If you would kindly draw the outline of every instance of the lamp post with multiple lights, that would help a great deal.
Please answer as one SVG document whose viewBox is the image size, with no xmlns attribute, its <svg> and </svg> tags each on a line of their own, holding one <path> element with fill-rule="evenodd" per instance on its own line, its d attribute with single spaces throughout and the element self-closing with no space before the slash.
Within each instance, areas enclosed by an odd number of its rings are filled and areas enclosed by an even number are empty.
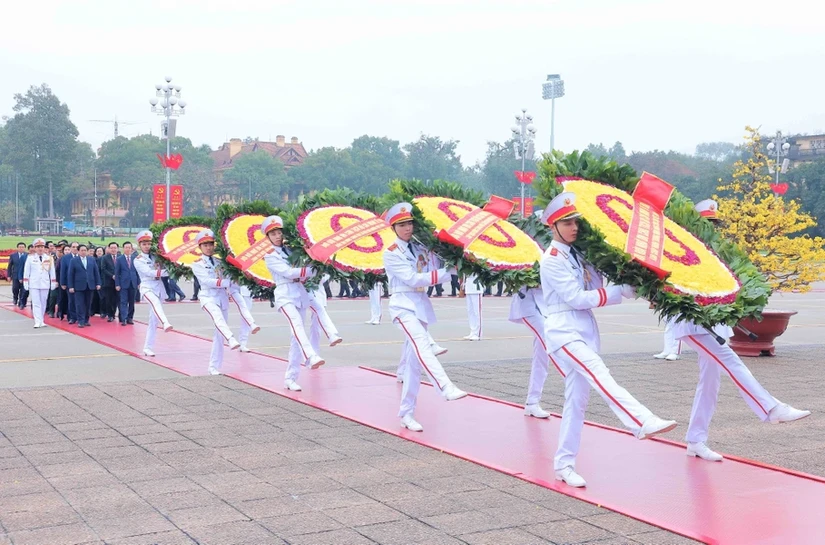
<svg viewBox="0 0 825 545">
<path fill-rule="evenodd" d="M 555 99 L 563 97 L 565 92 L 564 89 L 564 82 L 558 74 L 549 74 L 546 81 L 542 86 L 542 98 L 545 100 L 551 100 L 551 120 L 550 143 L 551 152 L 554 148 L 554 125 Z"/>
<path fill-rule="evenodd" d="M 512 134 L 516 145 L 516 158 L 521 158 L 521 173 L 525 171 L 525 161 L 533 158 L 535 146 L 534 145 L 536 130 L 532 123 L 533 117 L 527 114 L 527 110 L 522 108 L 522 113 L 515 116 L 517 125 L 511 127 Z M 525 213 L 525 183 L 521 183 L 521 201 L 520 212 L 523 218 Z"/>
<path fill-rule="evenodd" d="M 171 85 L 172 77 L 166 76 L 164 84 L 155 84 L 156 97 L 152 97 L 149 101 L 152 107 L 151 111 L 166 118 L 162 125 L 162 133 L 166 139 L 166 157 L 170 157 L 170 145 L 171 137 L 174 132 L 174 128 L 170 123 L 170 119 L 184 114 L 187 103 L 180 98 L 181 85 Z M 166 220 L 170 220 L 170 199 L 171 169 L 167 164 L 166 169 Z"/>
</svg>

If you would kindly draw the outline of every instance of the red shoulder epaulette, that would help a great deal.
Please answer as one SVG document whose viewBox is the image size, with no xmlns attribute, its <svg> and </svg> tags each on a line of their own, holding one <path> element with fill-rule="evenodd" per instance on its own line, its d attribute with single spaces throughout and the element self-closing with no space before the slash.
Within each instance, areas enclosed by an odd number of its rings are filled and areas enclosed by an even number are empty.
<svg viewBox="0 0 825 545">
<path fill-rule="evenodd" d="M 555 256 L 558 255 L 558 252 L 556 248 L 554 246 L 552 249 L 551 247 L 550 254 L 551 256 Z"/>
<path fill-rule="evenodd" d="M 393 251 L 398 248 L 397 244 L 393 243 L 392 245 L 388 247 L 389 252 L 390 251 Z"/>
</svg>

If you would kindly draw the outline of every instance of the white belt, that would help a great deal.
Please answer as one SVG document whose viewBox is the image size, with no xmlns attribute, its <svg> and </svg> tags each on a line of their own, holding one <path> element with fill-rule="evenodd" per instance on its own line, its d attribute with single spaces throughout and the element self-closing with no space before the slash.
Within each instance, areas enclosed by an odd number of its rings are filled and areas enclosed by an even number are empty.
<svg viewBox="0 0 825 545">
<path fill-rule="evenodd" d="M 400 286 L 396 287 L 390 288 L 391 294 L 399 293 L 419 292 L 425 292 L 427 288 L 420 287 L 422 288 L 415 288 L 407 286 Z"/>
<path fill-rule="evenodd" d="M 557 304 L 547 305 L 547 313 L 552 314 L 570 311 L 577 310 L 565 303 L 559 303 Z"/>
</svg>

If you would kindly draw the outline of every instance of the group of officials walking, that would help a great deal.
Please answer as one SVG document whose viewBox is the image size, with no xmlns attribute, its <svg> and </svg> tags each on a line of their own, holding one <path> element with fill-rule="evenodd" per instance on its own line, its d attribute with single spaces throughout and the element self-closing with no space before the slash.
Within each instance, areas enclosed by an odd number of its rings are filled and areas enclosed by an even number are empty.
<svg viewBox="0 0 825 545">
<path fill-rule="evenodd" d="M 576 458 L 580 449 L 586 409 L 591 389 L 599 394 L 626 428 L 641 440 L 675 429 L 677 422 L 660 418 L 616 382 L 601 357 L 599 332 L 592 309 L 637 298 L 631 285 L 610 285 L 575 247 L 579 228 L 575 194 L 564 192 L 552 200 L 540 216 L 554 236 L 540 261 L 540 285 L 524 287 L 512 297 L 509 320 L 527 326 L 533 340 L 533 358 L 524 415 L 542 419 L 551 416 L 539 404 L 551 364 L 563 380 L 564 398 L 559 440 L 554 461 L 555 478 L 576 488 L 587 484 L 576 470 Z M 59 260 L 47 253 L 44 239 L 35 239 L 32 254 L 15 260 L 15 268 L 23 261 L 22 289 L 29 290 L 33 301 L 35 328 L 43 327 L 47 295 L 59 285 L 68 299 L 70 323 L 87 326 L 90 295 L 102 288 L 109 321 L 114 321 L 113 294 L 119 295 L 121 326 L 132 323 L 136 288 L 149 305 L 149 321 L 143 355 L 152 356 L 156 331 L 173 329 L 162 309 L 163 279 L 169 275 L 150 251 L 153 233 L 144 230 L 136 237 L 141 250 L 133 259 L 131 244 L 125 242 L 122 255 L 113 244 L 98 263 L 83 245 L 72 244 Z M 448 351 L 436 344 L 428 330 L 437 320 L 426 290 L 458 274 L 454 267 L 446 267 L 435 254 L 415 241 L 412 206 L 404 201 L 391 207 L 384 217 L 398 238 L 382 254 L 390 293 L 389 316 L 404 338 L 397 379 L 403 383 L 398 416 L 403 427 L 419 433 L 425 428 L 414 418 L 422 368 L 445 401 L 456 401 L 469 395 L 452 383 L 438 356 Z M 292 338 L 283 386 L 292 392 L 302 391 L 298 379 L 302 367 L 317 369 L 325 364 L 318 342 L 323 332 L 332 347 L 343 341 L 327 312 L 324 289 L 308 290 L 304 284 L 317 273 L 312 267 L 291 265 L 283 234 L 283 220 L 271 215 L 261 224 L 261 232 L 274 247 L 264 260 L 275 282 L 274 305 L 284 317 Z M 708 429 L 715 410 L 722 370 L 730 376 L 747 404 L 766 423 L 792 422 L 810 415 L 770 396 L 727 344 L 718 345 L 709 332 L 685 319 L 676 318 L 671 325 L 673 338 L 686 342 L 698 352 L 700 372 L 687 435 L 687 455 L 710 461 L 721 461 L 724 457 L 707 447 Z M 191 268 L 201 288 L 200 305 L 214 324 L 213 348 L 208 365 L 209 374 L 221 374 L 224 345 L 247 352 L 246 339 L 259 330 L 252 315 L 251 296 L 225 274 L 222 263 L 214 257 L 214 233 L 206 228 L 196 236 L 202 256 Z M 471 324 L 470 340 L 481 339 L 481 288 L 471 276 L 465 280 Z M 230 299 L 235 303 L 242 320 L 241 341 L 237 340 L 227 324 Z M 378 304 L 367 324 L 380 322 L 380 296 Z M 311 317 L 309 336 L 304 326 L 308 311 Z M 696 208 L 711 220 L 704 207 L 705 201 Z M 731 336 L 720 327 L 719 334 Z"/>
</svg>

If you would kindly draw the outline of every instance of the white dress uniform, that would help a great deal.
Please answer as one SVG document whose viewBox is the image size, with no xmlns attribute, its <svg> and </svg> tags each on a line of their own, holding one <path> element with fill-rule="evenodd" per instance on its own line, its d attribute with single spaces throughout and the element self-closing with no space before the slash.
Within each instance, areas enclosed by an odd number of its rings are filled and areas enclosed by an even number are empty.
<svg viewBox="0 0 825 545">
<path fill-rule="evenodd" d="M 369 296 L 370 310 L 370 319 L 365 323 L 372 325 L 379 325 L 382 315 L 381 297 L 382 289 L 383 288 L 380 282 L 374 285 L 368 292 Z"/>
<path fill-rule="evenodd" d="M 166 333 L 173 328 L 169 322 L 162 308 L 162 296 L 165 292 L 161 278 L 168 276 L 168 272 L 157 263 L 151 254 L 139 251 L 133 262 L 135 270 L 140 278 L 139 293 L 149 303 L 150 309 L 146 339 L 144 345 L 144 355 L 153 355 L 153 349 L 156 336 L 156 329 L 160 323 Z M 136 238 L 139 245 L 142 240 L 152 240 L 152 231 L 145 230 L 138 233 Z"/>
<path fill-rule="evenodd" d="M 754 413 L 764 422 L 786 422 L 796 420 L 809 415 L 811 411 L 801 411 L 782 403 L 771 395 L 757 380 L 727 342 L 722 345 L 705 329 L 692 322 L 676 318 L 673 322 L 673 335 L 678 341 L 683 341 L 698 353 L 699 377 L 691 413 L 686 439 L 688 443 L 688 454 L 714 461 L 720 461 L 722 456 L 710 450 L 704 443 L 708 440 L 709 426 L 717 405 L 722 369 L 731 377 L 741 396 Z M 709 198 L 696 204 L 696 210 L 705 218 L 716 219 L 717 203 Z M 728 341 L 733 335 L 733 329 L 723 324 L 713 327 L 713 333 Z"/>
<path fill-rule="evenodd" d="M 575 460 L 580 446 L 583 424 L 591 387 L 597 391 L 625 426 L 641 439 L 672 429 L 677 423 L 661 420 L 617 383 L 598 354 L 600 347 L 598 326 L 591 309 L 620 303 L 623 297 L 635 297 L 632 288 L 612 285 L 604 286 L 602 277 L 593 267 L 571 251 L 571 247 L 554 239 L 540 261 L 541 284 L 548 315 L 545 321 L 545 339 L 548 351 L 561 368 L 565 376 L 565 397 L 558 448 L 554 461 L 557 478 L 575 486 L 584 486 L 584 481 L 577 475 L 578 485 L 561 476 L 570 471 L 575 471 Z M 575 194 L 564 192 L 555 197 L 544 211 L 543 222 L 552 226 L 559 220 L 578 216 L 574 204 Z"/>
<path fill-rule="evenodd" d="M 309 337 L 310 343 L 317 354 L 320 350 L 320 340 L 322 332 L 329 341 L 329 346 L 335 346 L 343 340 L 326 310 L 327 302 L 326 292 L 323 287 L 323 283 L 329 280 L 329 275 L 324 274 L 318 287 L 313 292 L 309 293 L 310 327 Z M 310 364 L 308 358 L 304 363 L 305 367 Z"/>
<path fill-rule="evenodd" d="M 422 431 L 421 426 L 412 419 L 420 386 L 421 367 L 423 366 L 435 386 L 447 401 L 463 398 L 467 394 L 454 386 L 433 351 L 433 341 L 427 332 L 428 327 L 436 322 L 436 317 L 431 303 L 426 293 L 427 287 L 444 282 L 454 271 L 439 267 L 435 257 L 422 246 L 399 239 L 384 251 L 383 258 L 390 294 L 389 311 L 392 321 L 404 335 L 405 341 L 400 368 L 403 374 L 403 383 L 399 415 L 404 426 L 414 431 Z M 412 220 L 410 203 L 398 203 L 387 212 L 387 221 L 391 226 L 399 222 Z"/>
<path fill-rule="evenodd" d="M 50 255 L 45 253 L 41 255 L 34 254 L 27 257 L 23 272 L 23 288 L 29 291 L 33 312 L 34 328 L 45 327 L 44 319 L 49 291 L 57 286 L 55 273 L 54 258 Z M 32 246 L 45 245 L 45 239 L 36 239 Z"/>
<path fill-rule="evenodd" d="M 544 385 L 549 372 L 550 362 L 564 380 L 565 375 L 558 363 L 549 355 L 544 337 L 545 333 L 545 319 L 548 314 L 545 304 L 541 287 L 534 288 L 522 288 L 512 297 L 508 319 L 512 322 L 524 325 L 529 329 L 533 336 L 533 355 L 526 404 L 527 408 L 540 404 Z"/>
<path fill-rule="evenodd" d="M 470 330 L 470 334 L 463 338 L 467 340 L 476 341 L 482 339 L 482 322 L 483 288 L 478 282 L 476 275 L 469 275 L 464 278 L 464 289 Z"/>
<path fill-rule="evenodd" d="M 240 343 L 240 352 L 250 352 L 247 344 L 252 328 L 247 321 L 242 319 L 238 339 Z M 253 306 L 252 292 L 246 285 L 240 285 L 240 296 L 247 310 L 251 313 Z M 240 300 L 235 302 L 240 304 Z M 235 300 L 234 295 L 232 300 Z"/>
<path fill-rule="evenodd" d="M 219 374 L 222 366 L 224 342 L 227 342 L 231 350 L 237 349 L 241 345 L 235 338 L 227 323 L 228 318 L 229 296 L 231 295 L 239 310 L 242 320 L 247 323 L 252 334 L 257 333 L 260 328 L 255 324 L 254 319 L 247 308 L 245 302 L 239 302 L 242 298 L 238 284 L 225 277 L 222 263 L 213 256 L 202 255 L 200 259 L 192 264 L 192 271 L 198 280 L 201 287 L 199 298 L 200 305 L 209 315 L 215 327 L 215 332 L 213 336 L 213 344 L 208 369 L 209 373 L 214 375 Z M 196 237 L 196 241 L 199 245 L 206 242 L 215 242 L 214 233 L 209 228 L 200 232 Z"/>
<path fill-rule="evenodd" d="M 295 382 L 300 374 L 300 368 L 303 363 L 308 361 L 314 370 L 326 362 L 313 348 L 304 328 L 305 316 L 311 304 L 310 296 L 303 283 L 316 273 L 311 267 L 292 267 L 288 261 L 289 252 L 282 246 L 276 246 L 274 251 L 266 255 L 265 262 L 276 286 L 274 292 L 274 302 L 276 307 L 285 317 L 290 327 L 291 341 L 287 369 L 285 375 L 285 387 L 294 391 L 300 391 L 300 386 Z M 273 229 L 282 229 L 283 223 L 279 216 L 270 216 L 263 221 L 261 229 L 265 236 Z"/>
</svg>

